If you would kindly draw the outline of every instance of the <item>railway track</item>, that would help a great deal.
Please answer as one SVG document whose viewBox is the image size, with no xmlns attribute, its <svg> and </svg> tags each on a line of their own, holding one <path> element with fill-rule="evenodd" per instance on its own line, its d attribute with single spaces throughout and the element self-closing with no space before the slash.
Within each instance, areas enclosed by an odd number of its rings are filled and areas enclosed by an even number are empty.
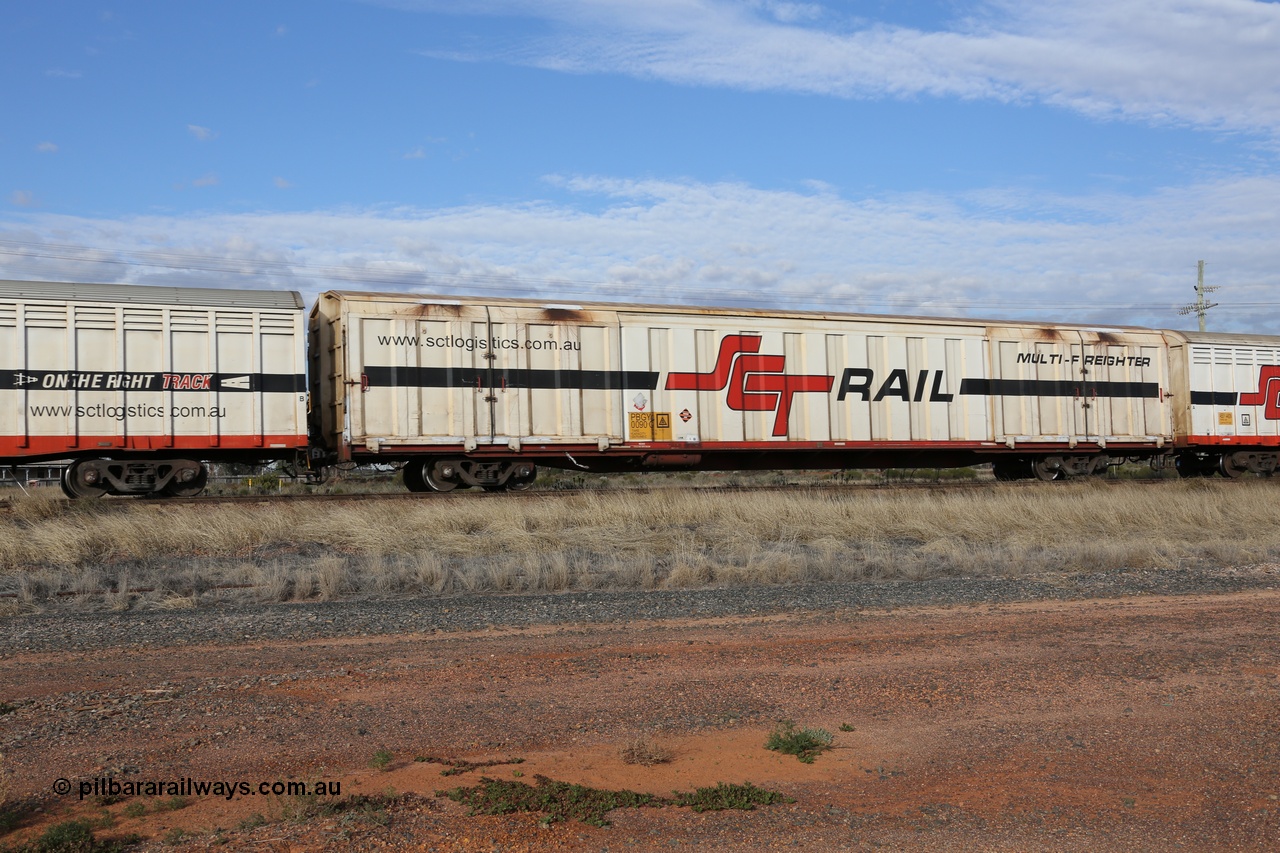
<svg viewBox="0 0 1280 853">
<path fill-rule="evenodd" d="M 1035 480 L 1002 481 L 978 479 L 925 481 L 897 480 L 856 481 L 841 483 L 793 483 L 714 485 L 661 485 L 597 486 L 531 489 L 522 491 L 490 492 L 479 490 L 456 490 L 449 492 L 369 492 L 220 495 L 207 494 L 195 497 L 154 499 L 122 497 L 103 498 L 94 504 L 96 510 L 121 511 L 141 505 L 164 506 L 241 504 L 254 505 L 278 505 L 292 503 L 507 500 L 547 500 L 582 494 L 650 494 L 676 490 L 706 494 L 807 493 L 852 494 L 891 491 L 930 491 L 947 492 L 995 489 L 1056 489 L 1060 484 Z M 1154 478 L 1094 478 L 1078 480 L 1107 488 L 1127 484 L 1145 486 L 1161 484 L 1175 478 Z M 11 512 L 21 495 L 16 494 L 0 499 L 0 512 Z M 58 497 L 59 502 L 71 500 Z"/>
</svg>

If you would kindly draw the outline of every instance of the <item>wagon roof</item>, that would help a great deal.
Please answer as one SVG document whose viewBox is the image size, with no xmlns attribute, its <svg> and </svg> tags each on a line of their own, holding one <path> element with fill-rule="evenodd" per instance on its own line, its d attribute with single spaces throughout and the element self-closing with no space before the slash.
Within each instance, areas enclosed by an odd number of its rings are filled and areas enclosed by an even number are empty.
<svg viewBox="0 0 1280 853">
<path fill-rule="evenodd" d="M 85 302 L 99 302 L 268 309 L 295 310 L 305 307 L 301 295 L 293 291 L 230 289 L 63 282 L 45 282 L 0 280 L 0 299 Z"/>
<path fill-rule="evenodd" d="M 1110 332 L 1161 333 L 1156 328 L 1128 325 L 1106 325 L 1061 323 L 1027 320 L 880 314 L 833 311 L 815 311 L 727 306 L 705 306 L 587 301 L 572 299 L 541 298 L 537 299 L 495 296 L 466 296 L 405 292 L 335 291 L 324 294 L 355 302 L 377 302 L 386 301 L 459 305 L 467 304 L 619 312 L 696 314 L 782 318 L 793 317 L 812 320 L 829 319 L 860 319 L 901 323 L 928 323 L 975 327 L 1041 328 Z"/>
<path fill-rule="evenodd" d="M 1276 336 L 1241 333 L 1219 332 L 1178 331 L 1171 333 L 1191 344 L 1222 345 L 1229 345 L 1233 344 L 1246 345 L 1280 346 L 1280 337 Z"/>
</svg>

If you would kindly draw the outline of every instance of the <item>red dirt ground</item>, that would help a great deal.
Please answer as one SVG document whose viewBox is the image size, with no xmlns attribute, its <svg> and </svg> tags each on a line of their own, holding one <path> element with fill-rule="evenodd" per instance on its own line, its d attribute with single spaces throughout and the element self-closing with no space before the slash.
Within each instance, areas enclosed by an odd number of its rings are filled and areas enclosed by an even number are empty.
<svg viewBox="0 0 1280 853">
<path fill-rule="evenodd" d="M 27 841 L 58 820 L 112 817 L 99 839 L 139 833 L 157 850 L 165 839 L 182 847 L 262 850 L 660 850 L 697 845 L 710 850 L 1280 850 L 1280 591 L 1217 595 L 560 627 L 194 647 L 108 649 L 88 654 L 9 654 L 0 658 L 0 682 L 13 711 L 0 717 L 13 795 L 29 802 L 7 843 Z M 532 781 L 537 774 L 568 782 L 665 794 L 720 782 L 747 782 L 794 797 L 792 804 L 697 814 L 686 808 L 614 810 L 605 829 L 570 821 L 541 828 L 538 814 L 477 817 L 434 792 L 489 777 Z M 112 774 L 118 780 L 340 781 L 342 794 L 407 793 L 388 809 L 291 820 L 297 801 L 272 796 L 127 798 L 115 803 L 76 796 L 79 783 Z M 762 748 L 780 718 L 833 731 L 836 747 L 809 765 Z M 673 761 L 646 768 L 621 762 L 620 748 L 640 734 L 673 751 Z M 525 760 L 449 777 L 418 757 Z M 73 781 L 73 794 L 58 797 L 49 790 L 59 776 Z M 368 766 L 380 748 L 393 755 L 385 771 Z"/>
</svg>

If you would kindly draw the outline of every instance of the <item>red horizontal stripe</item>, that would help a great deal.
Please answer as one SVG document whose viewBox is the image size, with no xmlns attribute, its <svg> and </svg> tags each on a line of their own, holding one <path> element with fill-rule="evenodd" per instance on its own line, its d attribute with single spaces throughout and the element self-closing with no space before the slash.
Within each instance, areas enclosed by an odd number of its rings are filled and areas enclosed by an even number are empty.
<svg viewBox="0 0 1280 853">
<path fill-rule="evenodd" d="M 108 456 L 114 451 L 146 451 L 165 452 L 183 450 L 261 449 L 267 451 L 279 451 L 307 448 L 307 436 L 290 434 L 257 436 L 239 434 L 222 436 L 100 435 L 81 436 L 74 438 L 63 436 L 29 436 L 25 446 L 20 446 L 23 436 L 0 436 L 0 458 L 17 458 L 58 454 L 79 455 L 86 453 L 101 453 Z M 284 447 L 271 447 L 278 444 Z"/>
<path fill-rule="evenodd" d="M 1280 436 L 1218 436 L 1192 435 L 1179 442 L 1179 447 L 1214 446 L 1220 446 L 1240 448 L 1257 447 L 1273 447 L 1280 446 Z"/>
</svg>

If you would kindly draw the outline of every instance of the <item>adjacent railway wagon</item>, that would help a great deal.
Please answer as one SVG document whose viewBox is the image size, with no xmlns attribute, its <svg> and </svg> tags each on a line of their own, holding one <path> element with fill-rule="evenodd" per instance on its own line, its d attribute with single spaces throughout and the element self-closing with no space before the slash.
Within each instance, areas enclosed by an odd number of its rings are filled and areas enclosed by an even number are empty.
<svg viewBox="0 0 1280 853">
<path fill-rule="evenodd" d="M 447 491 L 458 487 L 517 488 L 532 482 L 538 464 L 580 470 L 842 468 L 992 464 L 997 477 L 1056 479 L 1099 472 L 1128 458 L 1174 463 L 1184 475 L 1272 473 L 1280 456 L 1280 337 L 1180 333 L 1139 328 L 646 306 L 551 304 L 530 301 L 333 292 L 322 294 L 309 318 L 313 453 L 330 462 L 402 462 L 409 489 Z"/>
<path fill-rule="evenodd" d="M 208 477 L 205 461 L 264 462 L 306 454 L 305 309 L 300 294 L 289 292 L 0 281 L 0 464 L 13 465 L 43 460 L 70 460 L 63 474 L 63 490 L 74 497 L 110 494 L 198 495 Z"/>
</svg>

